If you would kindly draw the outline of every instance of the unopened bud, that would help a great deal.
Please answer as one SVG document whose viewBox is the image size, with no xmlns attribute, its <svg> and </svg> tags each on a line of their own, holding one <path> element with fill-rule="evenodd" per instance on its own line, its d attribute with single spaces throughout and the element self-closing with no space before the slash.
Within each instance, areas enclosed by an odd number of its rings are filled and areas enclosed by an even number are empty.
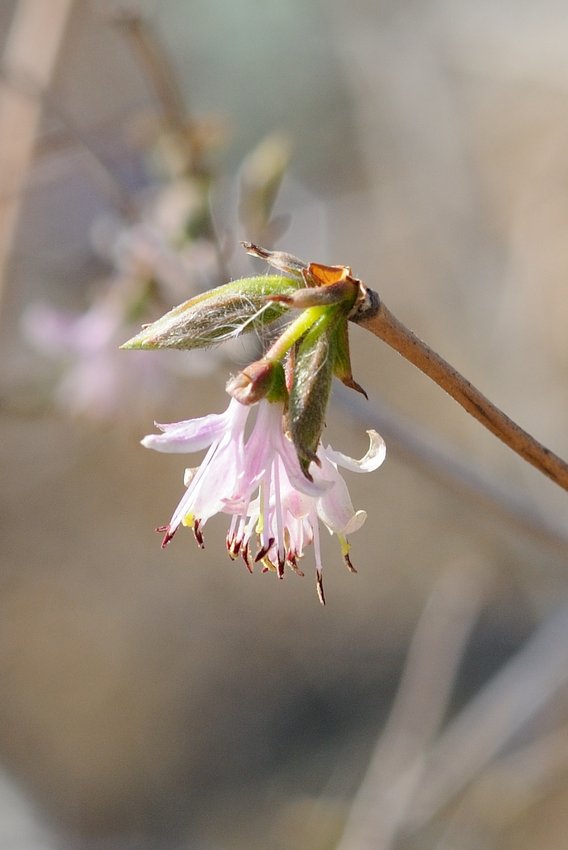
<svg viewBox="0 0 568 850">
<path fill-rule="evenodd" d="M 302 285 L 300 281 L 287 277 L 271 275 L 238 280 L 199 295 L 176 307 L 156 321 L 142 329 L 142 331 L 122 345 L 122 349 L 160 349 L 169 348 L 185 350 L 208 347 L 235 337 L 241 334 L 269 324 L 281 316 L 285 308 L 267 301 L 272 295 L 289 294 Z"/>
<path fill-rule="evenodd" d="M 253 405 L 265 397 L 270 401 L 282 400 L 286 392 L 284 370 L 280 362 L 262 359 L 249 365 L 236 376 L 229 380 L 226 387 L 228 394 L 244 405 Z"/>
</svg>

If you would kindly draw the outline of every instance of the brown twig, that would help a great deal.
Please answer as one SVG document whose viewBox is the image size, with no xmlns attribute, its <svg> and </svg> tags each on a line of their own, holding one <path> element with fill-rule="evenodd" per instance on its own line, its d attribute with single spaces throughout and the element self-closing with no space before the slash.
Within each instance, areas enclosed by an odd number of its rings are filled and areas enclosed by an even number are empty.
<svg viewBox="0 0 568 850">
<path fill-rule="evenodd" d="M 388 344 L 427 375 L 453 398 L 470 414 L 520 456 L 564 489 L 568 491 L 568 464 L 539 442 L 508 417 L 455 369 L 395 317 L 382 302 L 376 292 L 365 288 L 365 297 L 351 317 L 353 321 L 371 332 Z"/>
</svg>

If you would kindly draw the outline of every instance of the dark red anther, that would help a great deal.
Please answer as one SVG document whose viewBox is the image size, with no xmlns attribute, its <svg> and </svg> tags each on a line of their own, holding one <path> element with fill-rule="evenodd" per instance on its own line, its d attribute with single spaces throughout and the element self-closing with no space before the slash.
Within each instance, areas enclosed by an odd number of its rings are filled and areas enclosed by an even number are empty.
<svg viewBox="0 0 568 850">
<path fill-rule="evenodd" d="M 326 603 L 323 585 L 323 579 L 322 572 L 319 568 L 316 572 L 316 586 L 318 597 L 321 603 L 324 607 Z"/>
<path fill-rule="evenodd" d="M 168 544 L 174 536 L 176 530 L 171 531 L 169 523 L 168 525 L 161 526 L 156 528 L 156 532 L 164 534 L 161 544 L 161 548 L 164 549 Z"/>
<path fill-rule="evenodd" d="M 347 552 L 343 555 L 343 559 L 345 564 L 349 571 L 353 573 L 357 573 L 357 569 L 355 567 L 352 563 L 348 552 Z"/>
<path fill-rule="evenodd" d="M 196 541 L 198 545 L 201 549 L 205 549 L 204 543 L 204 539 L 203 534 L 201 528 L 201 520 L 195 520 L 193 526 L 193 533 Z"/>
<path fill-rule="evenodd" d="M 262 560 L 268 553 L 274 544 L 276 539 L 270 538 L 267 544 L 260 549 L 257 553 L 254 559 L 256 563 Z"/>
<path fill-rule="evenodd" d="M 289 565 L 294 572 L 299 576 L 303 577 L 304 575 L 303 571 L 299 567 L 297 561 L 297 555 L 291 551 L 287 553 L 286 560 Z"/>
<path fill-rule="evenodd" d="M 241 550 L 241 556 L 248 570 L 252 574 L 253 572 L 253 563 L 251 563 L 249 549 L 248 542 Z"/>
</svg>

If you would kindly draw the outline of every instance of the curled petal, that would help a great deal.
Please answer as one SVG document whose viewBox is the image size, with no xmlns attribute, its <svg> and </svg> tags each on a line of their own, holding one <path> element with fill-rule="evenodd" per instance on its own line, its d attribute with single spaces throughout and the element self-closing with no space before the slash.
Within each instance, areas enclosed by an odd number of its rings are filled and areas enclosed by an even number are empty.
<svg viewBox="0 0 568 850">
<path fill-rule="evenodd" d="M 384 461 L 386 454 L 386 446 L 382 437 L 375 430 L 368 430 L 370 444 L 367 453 L 359 460 L 351 458 L 340 452 L 333 450 L 329 445 L 324 451 L 326 456 L 334 463 L 353 472 L 370 472 L 376 470 Z"/>
<path fill-rule="evenodd" d="M 356 511 L 351 519 L 343 529 L 343 535 L 351 534 L 358 530 L 362 527 L 366 520 L 367 516 L 367 512 L 363 510 Z"/>
</svg>

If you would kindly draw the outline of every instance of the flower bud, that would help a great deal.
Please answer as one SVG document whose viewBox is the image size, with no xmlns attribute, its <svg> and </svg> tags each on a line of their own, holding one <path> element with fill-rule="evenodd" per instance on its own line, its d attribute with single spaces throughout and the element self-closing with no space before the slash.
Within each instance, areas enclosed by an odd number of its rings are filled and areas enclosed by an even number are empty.
<svg viewBox="0 0 568 850">
<path fill-rule="evenodd" d="M 226 386 L 227 393 L 244 405 L 253 405 L 265 397 L 270 401 L 282 401 L 286 395 L 284 368 L 280 362 L 262 359 L 249 365 L 236 376 L 230 379 Z"/>
<path fill-rule="evenodd" d="M 146 326 L 135 336 L 122 345 L 122 349 L 165 349 L 170 348 L 184 350 L 207 347 L 222 342 L 258 327 L 267 325 L 279 318 L 287 308 L 267 301 L 272 295 L 289 295 L 303 285 L 302 281 L 278 275 L 269 275 L 238 280 L 199 295 L 176 307 L 155 322 Z"/>
</svg>

